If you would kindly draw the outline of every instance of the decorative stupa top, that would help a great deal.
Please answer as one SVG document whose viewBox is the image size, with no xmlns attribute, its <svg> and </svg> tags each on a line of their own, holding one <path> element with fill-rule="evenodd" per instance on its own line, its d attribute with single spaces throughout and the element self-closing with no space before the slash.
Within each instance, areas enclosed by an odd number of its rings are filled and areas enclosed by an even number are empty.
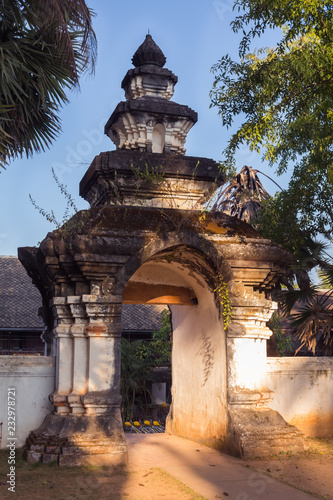
<svg viewBox="0 0 333 500">
<path fill-rule="evenodd" d="M 166 59 L 162 51 L 148 34 L 133 56 L 132 61 L 135 67 L 129 70 L 125 76 L 121 85 L 125 92 L 126 101 L 120 102 L 109 119 L 105 127 L 105 132 L 116 145 L 118 149 L 135 150 L 158 153 L 171 153 L 186 154 L 184 146 L 188 132 L 197 120 L 197 113 L 188 107 L 174 102 L 170 100 L 174 92 L 174 86 L 178 80 L 177 76 L 164 67 Z"/>
<path fill-rule="evenodd" d="M 166 59 L 162 51 L 154 41 L 149 33 L 147 34 L 145 40 L 139 47 L 132 58 L 132 62 L 135 67 L 138 67 L 147 64 L 153 64 L 158 66 L 163 67 L 166 62 Z"/>
<path fill-rule="evenodd" d="M 120 205 L 182 210 L 202 210 L 206 202 L 212 194 L 225 180 L 225 176 L 216 162 L 211 159 L 185 156 L 184 146 L 187 134 L 197 119 L 197 114 L 187 106 L 171 101 L 177 78 L 171 71 L 163 67 L 166 60 L 161 50 L 152 39 L 151 35 L 147 35 L 144 41 L 136 51 L 132 60 L 135 67 L 128 70 L 122 82 L 126 100 L 119 103 L 106 124 L 105 131 L 117 146 L 116 151 L 109 151 L 96 156 L 80 183 L 80 195 L 93 206 Z"/>
</svg>

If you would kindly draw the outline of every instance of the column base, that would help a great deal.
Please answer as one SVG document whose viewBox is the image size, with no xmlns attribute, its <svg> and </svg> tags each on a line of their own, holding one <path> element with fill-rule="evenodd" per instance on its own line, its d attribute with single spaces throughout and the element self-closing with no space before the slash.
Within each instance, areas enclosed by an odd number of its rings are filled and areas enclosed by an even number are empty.
<svg viewBox="0 0 333 500">
<path fill-rule="evenodd" d="M 279 413 L 269 408 L 242 408 L 236 406 L 229 408 L 228 452 L 233 455 L 242 458 L 247 458 L 262 457 L 290 451 L 295 453 L 305 451 L 307 448 L 305 437 L 297 428 L 287 423 Z"/>
<path fill-rule="evenodd" d="M 59 414 L 48 414 L 41 427 L 30 433 L 26 443 L 25 459 L 30 463 L 37 462 L 49 463 L 55 461 L 61 466 L 94 465 L 127 465 L 127 446 L 124 434 L 119 408 L 113 408 L 110 413 L 99 415 L 77 415 L 73 414 L 64 416 Z"/>
</svg>

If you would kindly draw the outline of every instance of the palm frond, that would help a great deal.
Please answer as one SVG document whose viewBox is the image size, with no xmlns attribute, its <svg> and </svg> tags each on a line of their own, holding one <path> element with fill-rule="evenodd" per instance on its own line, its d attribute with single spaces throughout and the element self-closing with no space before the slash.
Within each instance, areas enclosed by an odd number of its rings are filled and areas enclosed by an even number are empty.
<svg viewBox="0 0 333 500">
<path fill-rule="evenodd" d="M 296 353 L 304 346 L 307 346 L 314 354 L 320 338 L 327 347 L 332 343 L 333 313 L 332 304 L 326 300 L 322 300 L 318 295 L 311 300 L 305 307 L 301 308 L 299 312 L 291 316 L 291 325 L 294 335 L 302 342 Z"/>
<path fill-rule="evenodd" d="M 2 77 L 0 89 L 0 166 L 5 166 L 9 160 L 24 154 L 28 157 L 35 152 L 41 151 L 50 146 L 61 130 L 59 112 L 62 105 L 67 103 L 66 90 L 78 86 L 79 78 L 87 68 L 93 70 L 96 58 L 96 38 L 91 24 L 92 14 L 83 0 L 0 0 L 0 69 Z"/>
<path fill-rule="evenodd" d="M 283 293 L 280 305 L 285 317 L 288 317 L 292 333 L 301 343 L 296 353 L 304 346 L 305 346 L 314 353 L 319 342 L 323 343 L 327 347 L 331 346 L 333 339 L 332 335 L 333 329 L 333 290 L 330 289 L 323 293 L 318 291 L 313 285 L 307 290 L 298 290 Z M 298 306 L 295 312 L 291 313 L 296 304 Z"/>
<path fill-rule="evenodd" d="M 221 192 L 219 193 L 216 201 L 212 208 L 214 210 L 221 211 L 230 215 L 249 222 L 254 220 L 258 212 L 261 208 L 261 202 L 270 196 L 264 188 L 257 175 L 257 170 L 252 169 L 252 167 L 244 166 L 241 170 Z"/>
</svg>

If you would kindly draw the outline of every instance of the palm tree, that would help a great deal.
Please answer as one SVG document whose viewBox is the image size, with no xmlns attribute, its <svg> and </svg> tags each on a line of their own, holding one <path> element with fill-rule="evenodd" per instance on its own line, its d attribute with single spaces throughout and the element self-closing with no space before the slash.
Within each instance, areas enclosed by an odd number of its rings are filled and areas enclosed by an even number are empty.
<svg viewBox="0 0 333 500">
<path fill-rule="evenodd" d="M 234 216 L 249 223 L 254 221 L 258 212 L 262 207 L 261 202 L 270 196 L 264 188 L 257 175 L 258 170 L 251 169 L 253 167 L 244 166 L 238 174 L 234 177 L 226 188 L 222 190 L 212 208 L 214 210 L 223 212 L 229 215 Z"/>
<path fill-rule="evenodd" d="M 88 69 L 93 71 L 96 57 L 96 39 L 91 22 L 93 14 L 83 0 L 0 0 L 0 67 L 1 73 L 0 100 L 0 164 L 3 168 L 10 159 L 26 154 L 27 156 L 49 147 L 60 131 L 59 111 L 62 105 L 67 102 L 66 91 L 78 86 L 80 76 Z"/>
<path fill-rule="evenodd" d="M 317 246 L 316 250 L 312 251 L 312 254 L 296 265 L 297 269 L 304 273 L 308 270 L 313 269 L 315 262 L 320 270 L 319 274 L 322 281 L 319 286 L 315 286 L 311 283 L 306 287 L 294 290 L 290 290 L 280 294 L 280 305 L 285 316 L 289 318 L 289 322 L 294 336 L 300 340 L 300 346 L 297 352 L 305 345 L 314 355 L 318 346 L 324 351 L 326 355 L 333 355 L 333 270 L 332 259 L 324 257 L 325 247 L 322 243 L 316 242 Z M 297 308 L 292 311 L 297 302 Z"/>
<path fill-rule="evenodd" d="M 328 354 L 333 354 L 333 268 L 331 257 L 325 258 L 325 245 L 303 233 L 303 243 L 294 256 L 294 263 L 280 279 L 280 284 L 285 285 L 289 291 L 278 292 L 274 291 L 274 300 L 278 300 L 284 316 L 288 318 L 292 334 L 301 342 L 298 350 L 305 346 L 315 354 L 317 345 Z M 263 202 L 271 197 L 264 188 L 257 176 L 258 170 L 254 170 L 250 167 L 244 166 L 240 172 L 235 176 L 227 187 L 221 191 L 216 202 L 212 208 L 243 220 L 255 227 L 258 213 L 263 207 Z M 326 289 L 323 294 L 311 282 L 309 272 L 317 266 L 319 266 L 321 278 Z M 297 311 L 293 312 L 294 307 L 297 302 Z M 294 288 L 295 279 L 299 288 Z"/>
</svg>

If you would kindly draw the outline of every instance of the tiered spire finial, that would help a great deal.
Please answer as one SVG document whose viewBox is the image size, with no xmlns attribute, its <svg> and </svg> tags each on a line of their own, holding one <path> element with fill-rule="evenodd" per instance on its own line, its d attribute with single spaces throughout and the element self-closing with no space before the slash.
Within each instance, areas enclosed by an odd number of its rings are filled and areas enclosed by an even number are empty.
<svg viewBox="0 0 333 500">
<path fill-rule="evenodd" d="M 147 64 L 151 64 L 156 65 L 162 68 L 166 62 L 166 58 L 162 51 L 154 41 L 151 35 L 148 33 L 143 43 L 139 47 L 133 56 L 132 60 L 133 66 L 138 67 Z"/>
<path fill-rule="evenodd" d="M 134 54 L 132 60 L 134 67 L 129 70 L 125 76 L 121 85 L 125 92 L 126 101 L 119 103 L 109 119 L 105 127 L 105 132 L 116 145 L 118 149 L 134 150 L 158 153 L 174 153 L 184 155 L 186 150 L 184 146 L 188 132 L 197 120 L 197 114 L 187 106 L 178 104 L 171 100 L 178 78 L 171 71 L 164 67 L 166 57 L 148 32 L 144 41 L 138 48 Z"/>
</svg>

